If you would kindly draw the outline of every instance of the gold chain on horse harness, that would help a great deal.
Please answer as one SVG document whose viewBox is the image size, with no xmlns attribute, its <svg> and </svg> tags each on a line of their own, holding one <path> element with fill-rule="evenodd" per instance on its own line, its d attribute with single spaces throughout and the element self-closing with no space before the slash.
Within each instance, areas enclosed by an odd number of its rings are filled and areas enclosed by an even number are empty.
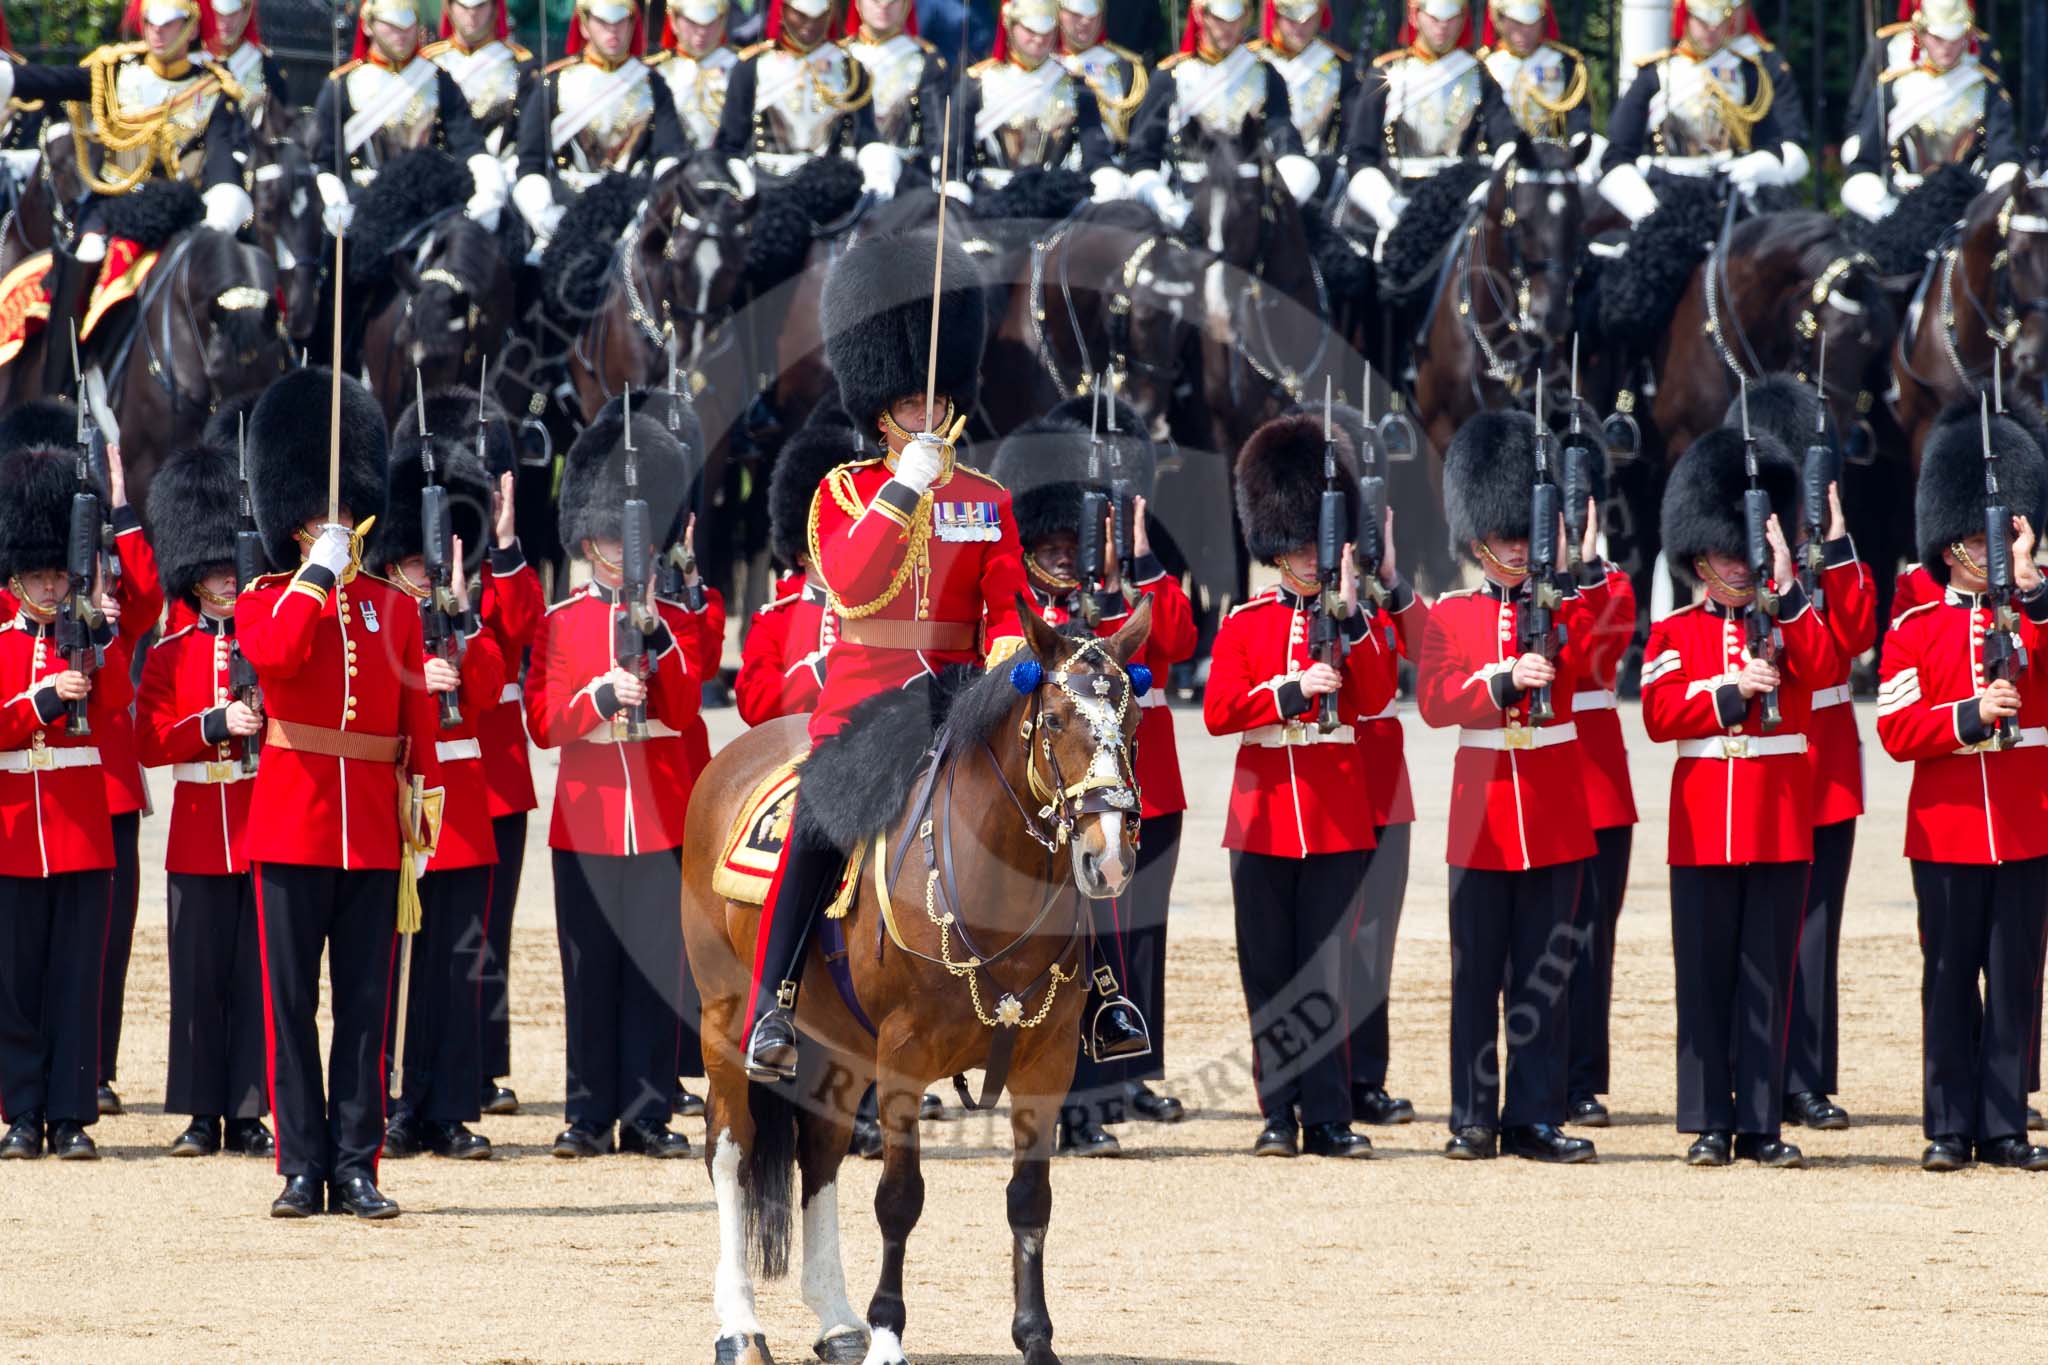
<svg viewBox="0 0 2048 1365">
<path fill-rule="evenodd" d="M 1522 376 L 1493 345 L 1473 312 L 1472 276 L 1476 269 L 1486 271 L 1489 282 L 1488 291 L 1501 312 L 1501 320 L 1511 338 L 1520 338 L 1531 300 L 1531 286 L 1526 272 L 1517 264 L 1510 269 L 1510 282 L 1514 287 L 1515 313 L 1510 313 L 1498 290 L 1491 285 L 1496 269 L 1475 256 L 1479 233 L 1485 221 L 1485 207 L 1482 203 L 1466 230 L 1466 240 L 1460 252 L 1461 266 L 1455 268 L 1459 283 L 1457 312 L 1485 362 L 1487 377 L 1508 387 L 1511 393 L 1519 392 Z M 1502 229 L 1513 232 L 1519 221 L 1513 203 L 1517 167 L 1511 163 L 1504 171 Z M 1583 63 L 1578 69 L 1583 80 Z"/>
<path fill-rule="evenodd" d="M 1843 278 L 1860 267 L 1878 268 L 1875 259 L 1864 252 L 1856 251 L 1834 258 L 1816 277 L 1808 297 L 1808 303 L 1795 323 L 1798 334 L 1810 345 L 1820 333 L 1818 310 L 1825 305 L 1831 305 L 1839 311 L 1847 311 L 1853 301 L 1843 299 L 1836 291 Z M 1867 414 L 1873 403 L 1868 390 L 1858 388 L 1856 400 L 1858 414 Z M 1803 362 L 1794 374 L 1802 384 L 1811 384 L 1815 378 Z M 1824 391 L 1826 386 L 1824 373 L 1819 377 Z M 1854 304 L 1859 311 L 1863 305 Z"/>
<path fill-rule="evenodd" d="M 1947 247 L 1943 252 L 1940 317 L 1942 324 L 1941 340 L 1944 356 L 1964 385 L 1976 384 L 1982 372 L 1973 373 L 1961 358 L 1957 344 L 1957 328 L 1955 308 L 1956 276 L 1961 254 L 1961 244 Z M 1984 334 L 1998 351 L 2008 350 L 2017 339 L 2024 324 L 2021 316 L 2006 303 L 1999 303 L 1997 319 L 1987 315 L 1981 303 L 1965 283 L 1965 292 L 1969 294 L 1973 309 L 1985 323 Z M 1996 219 L 2000 245 L 1991 262 L 1992 277 L 2009 267 L 2011 223 L 2014 201 L 2010 196 L 2001 207 Z"/>
</svg>

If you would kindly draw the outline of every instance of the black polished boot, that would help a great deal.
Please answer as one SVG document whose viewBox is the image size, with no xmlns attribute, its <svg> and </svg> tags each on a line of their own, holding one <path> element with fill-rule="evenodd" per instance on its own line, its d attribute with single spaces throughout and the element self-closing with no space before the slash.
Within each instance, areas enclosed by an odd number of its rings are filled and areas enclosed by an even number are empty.
<svg viewBox="0 0 2048 1365">
<path fill-rule="evenodd" d="M 1444 1150 L 1445 1158 L 1466 1161 L 1496 1159 L 1498 1151 L 1498 1133 L 1494 1128 L 1482 1125 L 1469 1125 L 1455 1130 Z"/>
<path fill-rule="evenodd" d="M 381 1154 L 384 1159 L 403 1159 L 417 1155 L 426 1149 L 423 1126 L 408 1109 L 399 1109 L 393 1113 L 388 1122 L 382 1145 Z"/>
<path fill-rule="evenodd" d="M 745 1067 L 749 1079 L 766 1083 L 794 1080 L 797 1070 L 797 1038 L 793 1010 L 778 1005 L 766 1011 L 755 1025 L 749 1037 Z"/>
<path fill-rule="evenodd" d="M 421 1125 L 421 1138 L 424 1149 L 439 1157 L 457 1160 L 476 1161 L 489 1160 L 492 1155 L 492 1146 L 488 1138 L 469 1129 L 464 1123 L 457 1121 L 435 1121 Z"/>
<path fill-rule="evenodd" d="M 1391 1096 L 1384 1086 L 1360 1086 L 1353 1087 L 1352 1106 L 1354 1121 L 1374 1126 L 1394 1126 L 1414 1122 L 1415 1112 L 1412 1103 L 1405 1098 Z"/>
<path fill-rule="evenodd" d="M 43 1153 L 45 1129 L 42 1111 L 38 1110 L 19 1116 L 9 1127 L 4 1137 L 0 1139 L 0 1160 L 38 1159 Z"/>
<path fill-rule="evenodd" d="M 1110 1133 L 1085 1109 L 1069 1109 L 1062 1112 L 1056 1147 L 1058 1154 L 1085 1157 L 1114 1157 L 1120 1155 L 1121 1148 L 1118 1139 Z"/>
<path fill-rule="evenodd" d="M 1949 1172 L 1963 1169 L 1972 1163 L 1972 1146 L 1968 1139 L 1960 1135 L 1938 1135 L 1930 1141 L 1921 1158 L 1921 1169 L 1934 1172 Z"/>
<path fill-rule="evenodd" d="M 1281 1116 L 1269 1120 L 1256 1139 L 1252 1151 L 1255 1157 L 1281 1157 L 1292 1158 L 1298 1155 L 1297 1139 L 1298 1131 L 1292 1116 Z"/>
<path fill-rule="evenodd" d="M 2048 1170 L 2048 1147 L 2033 1144 L 2022 1136 L 2011 1136 L 1982 1142 L 1977 1144 L 1977 1158 L 1984 1165 L 2027 1171 Z"/>
<path fill-rule="evenodd" d="M 287 1178 L 283 1191 L 272 1201 L 269 1214 L 274 1218 L 289 1219 L 301 1219 L 320 1214 L 324 1208 L 322 1183 L 318 1178 L 307 1175 L 295 1175 Z"/>
<path fill-rule="evenodd" d="M 687 1137 L 672 1131 L 664 1124 L 650 1120 L 642 1120 L 621 1125 L 619 1132 L 619 1149 L 621 1153 L 645 1155 L 659 1159 L 671 1159 L 689 1157 L 691 1148 Z"/>
<path fill-rule="evenodd" d="M 1735 1139 L 1734 1154 L 1737 1158 L 1756 1161 L 1759 1165 L 1779 1169 L 1803 1169 L 1806 1161 L 1800 1148 L 1777 1137 L 1758 1134 L 1738 1134 Z"/>
<path fill-rule="evenodd" d="M 480 1100 L 480 1112 L 486 1115 L 501 1116 L 516 1114 L 519 1110 L 519 1100 L 515 1090 L 495 1080 L 485 1083 Z"/>
<path fill-rule="evenodd" d="M 1595 1161 L 1597 1153 L 1593 1143 L 1586 1139 L 1567 1136 L 1555 1124 L 1532 1124 L 1507 1127 L 1502 1133 L 1502 1150 L 1504 1154 L 1524 1159 L 1555 1164 L 1574 1164 Z"/>
<path fill-rule="evenodd" d="M 551 1151 L 555 1157 L 563 1159 L 587 1159 L 604 1155 L 612 1152 L 612 1135 L 609 1125 L 602 1127 L 576 1121 L 567 1127 L 555 1138 Z"/>
<path fill-rule="evenodd" d="M 261 1119 L 233 1119 L 227 1122 L 224 1146 L 227 1151 L 250 1157 L 267 1158 L 275 1155 L 275 1139 Z"/>
<path fill-rule="evenodd" d="M 104 1083 L 97 1087 L 96 1096 L 96 1107 L 99 1116 L 117 1116 L 125 1113 L 122 1099 L 110 1084 Z"/>
<path fill-rule="evenodd" d="M 1698 1136 L 1690 1146 L 1684 1158 L 1687 1165 L 1704 1168 L 1716 1168 L 1729 1166 L 1732 1161 L 1732 1134 L 1725 1131 L 1709 1131 Z"/>
<path fill-rule="evenodd" d="M 1305 1126 L 1302 1137 L 1302 1154 L 1311 1156 L 1356 1159 L 1370 1158 L 1373 1154 L 1373 1147 L 1369 1138 L 1352 1130 L 1348 1124 L 1336 1123 L 1324 1123 Z"/>
<path fill-rule="evenodd" d="M 678 1088 L 672 1106 L 673 1114 L 679 1118 L 691 1118 L 704 1116 L 705 1103 L 703 1098 L 695 1094 L 682 1085 L 679 1078 Z"/>
<path fill-rule="evenodd" d="M 1567 1106 L 1567 1122 L 1576 1126 L 1603 1128 L 1610 1127 L 1611 1115 L 1606 1106 L 1596 1097 L 1588 1096 L 1570 1101 Z"/>
<path fill-rule="evenodd" d="M 357 1176 L 331 1184 L 328 1193 L 328 1212 L 333 1213 L 346 1213 L 364 1221 L 382 1221 L 396 1218 L 401 1214 L 400 1206 L 382 1193 L 368 1177 Z"/>
<path fill-rule="evenodd" d="M 169 1154 L 174 1157 L 189 1157 L 210 1156 L 218 1153 L 222 1146 L 222 1122 L 218 1117 L 195 1116 L 187 1127 L 170 1145 Z"/>
<path fill-rule="evenodd" d="M 1091 1058 L 1099 1064 L 1149 1055 L 1152 1049 L 1149 1031 L 1141 1014 L 1131 1001 L 1119 994 L 1104 999 L 1093 1014 L 1089 1031 L 1088 1044 Z"/>
<path fill-rule="evenodd" d="M 85 1129 L 84 1125 L 74 1120 L 50 1122 L 48 1129 L 48 1148 L 51 1155 L 65 1161 L 95 1161 L 100 1157 L 96 1145 Z"/>
<path fill-rule="evenodd" d="M 1818 1092 L 1806 1091 L 1787 1095 L 1783 1107 L 1783 1122 L 1793 1126 L 1803 1126 L 1819 1131 L 1840 1131 L 1850 1127 L 1850 1118 L 1846 1111 L 1831 1101 L 1827 1095 Z"/>
<path fill-rule="evenodd" d="M 1155 1093 L 1145 1082 L 1127 1082 L 1125 1089 L 1125 1105 L 1129 1112 L 1144 1120 L 1164 1124 L 1180 1123 L 1185 1116 L 1185 1108 L 1177 1097 Z"/>
<path fill-rule="evenodd" d="M 768 920 L 752 1006 L 758 1012 L 749 1034 L 744 1066 L 750 1079 L 769 1084 L 795 1079 L 798 1059 L 797 996 L 811 931 L 845 869 L 845 856 L 799 820 L 793 822 L 778 893 Z"/>
</svg>

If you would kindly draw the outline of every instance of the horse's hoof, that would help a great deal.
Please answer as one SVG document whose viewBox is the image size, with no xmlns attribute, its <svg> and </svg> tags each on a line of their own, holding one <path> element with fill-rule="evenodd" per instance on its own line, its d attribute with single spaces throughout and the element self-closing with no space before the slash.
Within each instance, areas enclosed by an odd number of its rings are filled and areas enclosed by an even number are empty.
<svg viewBox="0 0 2048 1365">
<path fill-rule="evenodd" d="M 1059 1357 L 1055 1353 L 1049 1340 L 1037 1340 L 1027 1344 L 1024 1354 L 1025 1365 L 1060 1365 Z"/>
<path fill-rule="evenodd" d="M 895 1332 L 885 1328 L 873 1328 L 869 1347 L 863 1359 L 862 1365 L 909 1365 Z"/>
<path fill-rule="evenodd" d="M 835 1332 L 815 1342 L 812 1349 L 816 1359 L 826 1365 L 858 1365 L 865 1360 L 869 1345 L 868 1333 L 856 1327 Z"/>
<path fill-rule="evenodd" d="M 773 1365 L 773 1360 L 763 1336 L 759 1333 L 748 1336 L 732 1335 L 721 1337 L 716 1341 L 715 1365 Z"/>
</svg>

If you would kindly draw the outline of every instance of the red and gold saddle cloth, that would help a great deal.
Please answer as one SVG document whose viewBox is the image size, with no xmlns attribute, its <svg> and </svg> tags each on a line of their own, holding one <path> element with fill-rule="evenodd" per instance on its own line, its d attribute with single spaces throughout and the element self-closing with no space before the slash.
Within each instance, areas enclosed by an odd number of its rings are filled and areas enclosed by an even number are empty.
<svg viewBox="0 0 2048 1365">
<path fill-rule="evenodd" d="M 46 250 L 26 258 L 0 279 L 0 367 L 11 362 L 32 337 L 43 329 L 51 309 L 45 282 L 52 263 L 52 253 Z M 147 250 L 129 239 L 113 238 L 108 241 L 108 249 L 79 328 L 80 341 L 88 340 L 108 313 L 138 293 L 160 256 L 158 250 Z"/>
</svg>

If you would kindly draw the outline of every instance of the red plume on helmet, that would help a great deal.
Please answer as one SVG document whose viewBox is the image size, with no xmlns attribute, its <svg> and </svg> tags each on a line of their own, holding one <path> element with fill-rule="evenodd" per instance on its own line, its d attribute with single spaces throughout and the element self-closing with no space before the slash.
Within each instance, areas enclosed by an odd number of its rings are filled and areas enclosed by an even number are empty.
<svg viewBox="0 0 2048 1365">
<path fill-rule="evenodd" d="M 494 14 L 493 33 L 498 40 L 506 40 L 509 35 L 509 24 L 505 0 L 493 0 Z M 442 0 L 439 36 L 444 39 L 453 38 L 452 10 L 456 0 Z"/>
<path fill-rule="evenodd" d="M 850 0 L 847 6 L 843 37 L 856 38 L 860 35 L 861 25 L 857 0 Z M 906 6 L 904 25 L 902 32 L 914 37 L 918 35 L 918 23 L 916 6 L 914 1 Z M 997 29 L 999 45 L 1003 26 L 999 21 Z"/>
<path fill-rule="evenodd" d="M 1672 14 L 1672 40 L 1675 44 L 1684 37 L 1686 25 L 1689 17 L 1689 10 L 1686 0 L 1676 0 Z M 1749 34 L 1761 40 L 1766 37 L 1758 19 L 1753 5 L 1744 4 L 1745 29 Z"/>
<path fill-rule="evenodd" d="M 192 46 L 209 48 L 216 38 L 216 20 L 209 0 L 190 0 L 196 10 L 198 23 Z M 121 23 L 121 32 L 140 38 L 143 28 L 142 11 L 146 0 L 128 0 Z M 4 28 L 4 21 L 0 21 L 0 40 L 12 51 L 11 41 L 7 40 Z"/>
<path fill-rule="evenodd" d="M 259 8 L 255 0 L 245 0 L 244 10 L 247 14 L 247 23 L 242 31 L 239 42 L 257 45 L 262 45 Z M 209 41 L 209 49 L 216 42 L 221 41 L 221 26 L 219 16 L 216 11 L 213 16 L 214 37 Z M 4 39 L 4 27 L 0 27 L 0 39 Z"/>
<path fill-rule="evenodd" d="M 0 50 L 11 53 L 15 50 L 5 17 L 4 10 L 0 10 Z"/>
<path fill-rule="evenodd" d="M 1261 37 L 1270 44 L 1274 40 L 1277 12 L 1277 6 L 1269 0 L 1264 10 L 1261 29 Z M 1327 33 L 1333 25 L 1333 15 L 1326 0 L 1320 7 L 1320 30 Z"/>
<path fill-rule="evenodd" d="M 580 6 L 572 16 L 565 38 L 565 55 L 572 57 L 579 56 L 587 43 L 582 26 L 582 14 Z M 639 56 L 644 53 L 645 31 L 644 9 L 637 3 L 633 4 L 633 30 L 627 51 L 629 56 Z"/>
<path fill-rule="evenodd" d="M 1491 4 L 1489 4 L 1482 25 L 1480 45 L 1490 49 L 1496 45 L 1497 39 L 1494 19 Z M 1556 42 L 1560 37 L 1560 29 L 1553 4 L 1546 3 L 1544 13 L 1545 39 Z"/>
</svg>

